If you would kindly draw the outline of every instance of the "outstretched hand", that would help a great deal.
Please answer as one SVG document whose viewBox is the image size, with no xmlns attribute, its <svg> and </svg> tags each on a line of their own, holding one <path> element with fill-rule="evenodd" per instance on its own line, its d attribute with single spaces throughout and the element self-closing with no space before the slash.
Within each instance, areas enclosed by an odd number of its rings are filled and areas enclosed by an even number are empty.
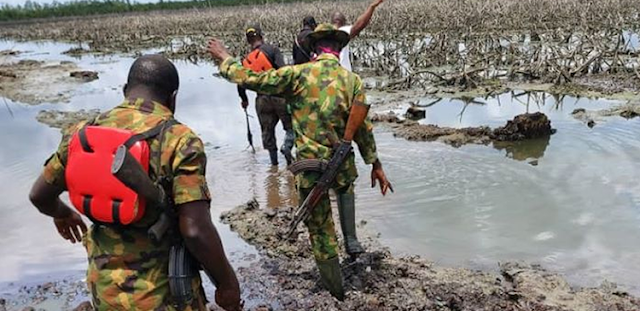
<svg viewBox="0 0 640 311">
<path fill-rule="evenodd" d="M 227 58 L 231 56 L 221 40 L 214 38 L 209 41 L 207 50 L 212 56 L 216 61 L 221 62 L 225 60 Z"/>
<path fill-rule="evenodd" d="M 386 0 L 375 0 L 370 4 L 375 7 L 376 7 L 383 3 Z"/>
<path fill-rule="evenodd" d="M 80 215 L 72 211 L 70 215 L 62 218 L 54 218 L 54 223 L 59 233 L 64 239 L 68 240 L 72 243 L 81 242 L 82 240 L 82 235 L 87 231 L 87 227 L 84 223 Z"/>
<path fill-rule="evenodd" d="M 385 174 L 380 161 L 378 159 L 373 165 L 371 176 L 372 182 L 371 186 L 372 188 L 376 187 L 376 183 L 380 185 L 381 193 L 384 197 L 389 189 L 393 194 L 394 190 L 392 185 L 387 178 Z"/>
</svg>

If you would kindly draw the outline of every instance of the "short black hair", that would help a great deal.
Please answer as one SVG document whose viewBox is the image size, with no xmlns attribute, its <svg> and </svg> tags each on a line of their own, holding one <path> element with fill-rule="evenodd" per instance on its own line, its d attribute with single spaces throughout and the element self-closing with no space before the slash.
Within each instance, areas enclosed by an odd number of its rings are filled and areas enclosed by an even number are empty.
<svg viewBox="0 0 640 311">
<path fill-rule="evenodd" d="M 305 16 L 303 20 L 303 26 L 308 26 L 314 29 L 317 27 L 317 23 L 314 17 L 312 16 Z"/>
<path fill-rule="evenodd" d="M 179 86 L 179 78 L 177 70 L 173 63 L 163 56 L 158 54 L 152 55 L 144 55 L 135 60 L 130 69 L 127 81 L 127 89 L 130 90 L 137 87 L 143 87 L 160 99 L 169 99 L 172 94 L 178 90 Z"/>
</svg>

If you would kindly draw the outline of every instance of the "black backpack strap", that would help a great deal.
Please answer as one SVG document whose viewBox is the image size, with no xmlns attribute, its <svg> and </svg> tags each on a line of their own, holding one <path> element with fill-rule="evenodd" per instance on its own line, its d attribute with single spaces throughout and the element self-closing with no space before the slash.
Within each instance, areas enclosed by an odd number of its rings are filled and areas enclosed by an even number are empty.
<svg viewBox="0 0 640 311">
<path fill-rule="evenodd" d="M 93 151 L 88 141 L 86 133 L 86 128 L 95 124 L 97 120 L 98 117 L 95 118 L 87 122 L 78 132 L 78 134 L 81 146 L 83 150 L 84 151 L 88 153 L 92 153 Z"/>
<path fill-rule="evenodd" d="M 158 125 L 147 131 L 133 136 L 128 139 L 124 144 L 128 149 L 136 143 L 143 140 L 147 140 L 160 134 L 160 133 L 178 123 L 175 119 L 171 119 L 160 123 Z"/>
</svg>

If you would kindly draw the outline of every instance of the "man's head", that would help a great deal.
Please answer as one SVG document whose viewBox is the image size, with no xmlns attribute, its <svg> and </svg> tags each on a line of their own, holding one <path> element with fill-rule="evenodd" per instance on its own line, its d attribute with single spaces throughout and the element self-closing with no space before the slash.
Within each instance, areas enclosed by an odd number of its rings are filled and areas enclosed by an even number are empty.
<svg viewBox="0 0 640 311">
<path fill-rule="evenodd" d="M 317 23 L 314 17 L 312 16 L 306 16 L 303 20 L 303 27 L 308 28 L 313 30 L 317 27 Z"/>
<path fill-rule="evenodd" d="M 135 60 L 130 69 L 128 76 L 127 83 L 124 87 L 124 91 L 125 97 L 142 97 L 148 100 L 156 101 L 164 105 L 173 111 L 175 108 L 175 101 L 179 85 L 179 78 L 177 70 L 173 64 L 163 56 L 157 55 L 144 55 Z"/>
<path fill-rule="evenodd" d="M 330 52 L 338 53 L 348 44 L 350 37 L 346 32 L 338 30 L 333 24 L 319 24 L 314 31 L 308 35 L 306 42 L 308 50 L 314 51 L 319 55 L 323 53 Z"/>
<path fill-rule="evenodd" d="M 247 39 L 247 42 L 251 45 L 252 45 L 258 42 L 262 42 L 263 38 L 263 33 L 261 28 L 259 24 L 255 23 L 256 24 L 252 24 L 246 28 L 245 34 Z"/>
<path fill-rule="evenodd" d="M 347 21 L 345 15 L 340 12 L 337 12 L 333 13 L 331 21 L 332 21 L 332 24 L 338 28 L 345 26 Z"/>
</svg>

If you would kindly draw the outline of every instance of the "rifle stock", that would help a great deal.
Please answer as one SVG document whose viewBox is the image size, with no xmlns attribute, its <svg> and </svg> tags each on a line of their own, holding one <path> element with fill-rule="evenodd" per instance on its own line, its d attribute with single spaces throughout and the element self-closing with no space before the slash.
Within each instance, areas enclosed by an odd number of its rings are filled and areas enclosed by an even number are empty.
<svg viewBox="0 0 640 311">
<path fill-rule="evenodd" d="M 129 152 L 126 146 L 122 145 L 117 149 L 111 169 L 113 175 L 126 186 L 145 199 L 148 204 L 152 204 L 154 207 L 164 210 L 157 222 L 149 228 L 148 233 L 153 242 L 158 243 L 172 224 L 166 214 L 166 212 L 170 207 L 168 199 L 163 188 L 154 183 L 140 164 Z"/>
</svg>

